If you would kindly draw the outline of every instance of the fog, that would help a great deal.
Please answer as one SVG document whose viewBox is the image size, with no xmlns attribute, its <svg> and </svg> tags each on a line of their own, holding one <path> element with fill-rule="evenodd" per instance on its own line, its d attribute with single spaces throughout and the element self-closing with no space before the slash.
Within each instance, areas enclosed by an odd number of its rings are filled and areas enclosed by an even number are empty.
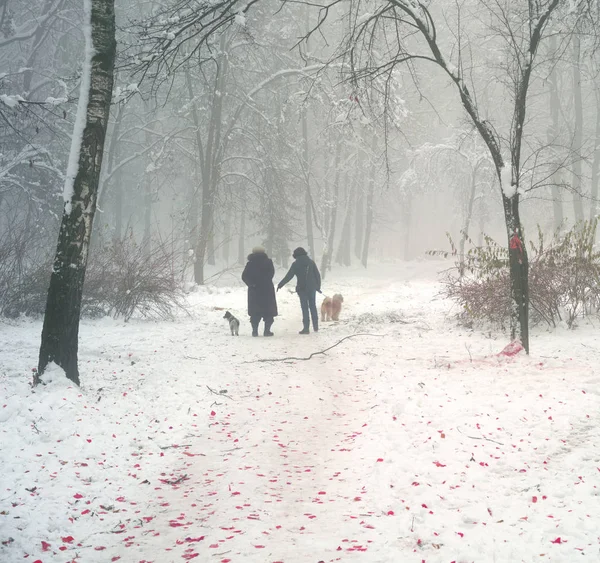
<svg viewBox="0 0 600 563">
<path fill-rule="evenodd" d="M 149 257 L 155 248 L 170 249 L 170 267 L 182 280 L 205 283 L 210 276 L 237 267 L 255 244 L 262 244 L 280 267 L 288 265 L 294 247 L 304 246 L 328 276 L 328 270 L 383 261 L 428 259 L 430 250 L 450 251 L 466 234 L 466 249 L 482 243 L 484 233 L 506 246 L 507 235 L 500 182 L 488 147 L 465 111 L 457 88 L 448 72 L 424 57 L 403 59 L 403 54 L 428 54 L 417 33 L 394 44 L 394 23 L 382 21 L 357 33 L 382 4 L 335 3 L 326 14 L 315 5 L 262 1 L 247 9 L 232 2 L 234 17 L 210 33 L 183 24 L 209 4 L 190 0 L 156 2 L 116 0 L 118 59 L 90 254 L 124 240 Z M 14 259 L 24 268 L 52 262 L 63 203 L 62 193 L 79 90 L 83 52 L 83 3 L 73 0 L 43 1 L 8 0 L 0 5 L 0 248 L 20 251 Z M 600 130 L 596 40 L 581 27 L 580 37 L 561 27 L 567 17 L 552 22 L 550 38 L 540 45 L 528 92 L 519 184 L 525 238 L 536 238 L 538 226 L 545 234 L 596 214 Z M 497 133 L 505 161 L 510 166 L 515 92 L 514 81 L 518 60 L 495 5 L 478 2 L 438 2 L 431 6 L 438 42 L 447 56 L 449 72 L 457 69 L 477 104 L 479 114 Z M 520 32 L 528 23 L 517 7 L 509 24 Z M 507 8 L 528 3 L 507 2 Z"/>
</svg>

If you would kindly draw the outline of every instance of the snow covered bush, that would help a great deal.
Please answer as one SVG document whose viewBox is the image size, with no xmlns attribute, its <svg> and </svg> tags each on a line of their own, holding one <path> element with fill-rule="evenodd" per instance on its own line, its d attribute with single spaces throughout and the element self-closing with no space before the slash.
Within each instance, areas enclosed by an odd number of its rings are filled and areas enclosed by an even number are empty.
<svg viewBox="0 0 600 563">
<path fill-rule="evenodd" d="M 150 318 L 169 319 L 176 309 L 183 309 L 183 290 L 177 282 L 178 274 L 175 270 L 175 246 L 170 241 L 154 243 L 150 249 L 136 243 L 131 236 L 103 245 L 99 245 L 92 249 L 86 275 L 82 303 L 82 315 L 90 317 L 108 316 L 121 317 L 128 321 L 135 314 Z M 42 315 L 45 308 L 52 262 L 50 252 L 34 261 L 27 255 L 25 241 L 20 245 L 15 244 L 14 236 L 9 240 L 0 237 L 0 312 L 7 317 L 17 317 L 22 314 L 29 315 Z"/>
<path fill-rule="evenodd" d="M 25 221 L 11 220 L 8 226 L 0 232 L 0 315 L 7 317 L 14 318 L 23 313 L 30 314 L 43 312 L 45 304 L 50 264 L 50 255 L 45 246 L 45 233 L 34 226 L 28 226 Z"/>
<path fill-rule="evenodd" d="M 567 233 L 555 232 L 548 245 L 542 232 L 538 229 L 537 242 L 530 242 L 529 265 L 529 295 L 531 319 L 533 323 L 545 323 L 551 327 L 564 320 L 569 328 L 573 327 L 577 318 L 597 314 L 600 309 L 600 251 L 595 244 L 597 221 L 578 223 Z M 458 303 L 461 307 L 460 318 L 465 324 L 487 322 L 504 329 L 509 321 L 510 309 L 510 282 L 507 251 L 486 235 L 485 245 L 472 248 L 465 256 L 464 262 L 457 262 L 454 268 L 447 272 L 443 280 L 445 295 Z M 452 255 L 456 255 L 454 244 L 451 240 Z"/>
<path fill-rule="evenodd" d="M 171 318 L 176 309 L 183 309 L 183 290 L 177 282 L 178 276 L 175 270 L 175 252 L 176 246 L 169 241 L 156 242 L 148 246 L 137 244 L 132 237 L 127 237 L 98 249 L 90 258 L 84 287 L 82 308 L 84 313 L 92 316 L 105 314 L 129 320 L 135 313 L 145 317 L 165 319 Z"/>
</svg>

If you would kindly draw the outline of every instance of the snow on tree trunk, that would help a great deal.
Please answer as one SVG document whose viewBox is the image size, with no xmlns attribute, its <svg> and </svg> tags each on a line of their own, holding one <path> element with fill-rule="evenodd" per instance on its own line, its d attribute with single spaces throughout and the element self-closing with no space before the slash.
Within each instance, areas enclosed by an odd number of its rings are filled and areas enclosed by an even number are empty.
<svg viewBox="0 0 600 563">
<path fill-rule="evenodd" d="M 42 333 L 38 367 L 35 383 L 39 383 L 41 375 L 50 362 L 54 362 L 62 368 L 70 380 L 79 385 L 78 358 L 78 338 L 82 293 L 96 203 L 105 138 L 108 122 L 113 83 L 114 62 L 116 50 L 114 0 L 83 0 L 87 19 L 84 29 L 86 42 L 85 57 L 77 117 L 73 135 L 71 154 L 65 188 L 65 203 L 48 295 Z"/>
</svg>

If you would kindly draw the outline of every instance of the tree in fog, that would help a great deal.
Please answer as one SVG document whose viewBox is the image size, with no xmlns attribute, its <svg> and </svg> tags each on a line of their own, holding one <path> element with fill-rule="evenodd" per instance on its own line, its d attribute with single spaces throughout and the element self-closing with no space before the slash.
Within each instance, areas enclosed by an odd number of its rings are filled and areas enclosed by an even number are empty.
<svg viewBox="0 0 600 563">
<path fill-rule="evenodd" d="M 509 261 L 512 301 L 511 328 L 512 338 L 517 337 L 529 352 L 528 315 L 528 262 L 519 205 L 521 196 L 522 146 L 529 88 L 535 75 L 536 56 L 550 19 L 561 4 L 560 0 L 528 1 L 504 4 L 481 2 L 477 5 L 480 11 L 479 20 L 487 26 L 488 33 L 497 38 L 507 92 L 512 102 L 511 117 L 506 136 L 501 136 L 496 128 L 486 119 L 469 83 L 476 77 L 470 66 L 468 34 L 462 25 L 461 6 L 457 6 L 455 44 L 448 48 L 439 39 L 435 18 L 426 3 L 410 0 L 390 0 L 377 4 L 370 13 L 363 13 L 363 7 L 353 3 L 354 25 L 347 40 L 347 56 L 357 77 L 369 79 L 388 74 L 399 65 L 424 61 L 434 64 L 441 69 L 455 87 L 465 110 L 489 151 L 494 164 L 501 192 L 509 251 Z"/>
<path fill-rule="evenodd" d="M 451 185 L 455 187 L 454 212 L 460 219 L 458 251 L 461 275 L 465 254 L 465 244 L 471 236 L 471 228 L 477 213 L 484 212 L 485 200 L 492 197 L 495 177 L 494 166 L 489 154 L 470 134 L 463 137 L 453 138 L 438 144 L 427 143 L 413 151 L 412 162 L 410 172 L 419 190 L 439 191 L 441 185 Z"/>
<path fill-rule="evenodd" d="M 27 299 L 20 288 L 30 269 L 43 267 L 49 258 L 50 252 L 45 243 L 56 227 L 57 200 L 61 189 L 68 150 L 71 117 L 70 104 L 74 80 L 71 71 L 72 62 L 70 52 L 75 42 L 67 30 L 77 25 L 79 3 L 75 0 L 51 0 L 32 3 L 28 0 L 11 0 L 0 5 L 0 314 L 16 316 L 25 311 L 41 312 L 44 307 Z"/>
<path fill-rule="evenodd" d="M 79 325 L 82 293 L 96 203 L 105 138 L 112 94 L 114 62 L 116 50 L 114 0 L 89 0 L 84 3 L 85 11 L 84 34 L 86 43 L 78 109 L 64 191 L 64 208 L 45 311 L 36 383 L 50 362 L 54 362 L 62 367 L 69 379 L 79 385 L 79 375 L 77 362 Z"/>
</svg>

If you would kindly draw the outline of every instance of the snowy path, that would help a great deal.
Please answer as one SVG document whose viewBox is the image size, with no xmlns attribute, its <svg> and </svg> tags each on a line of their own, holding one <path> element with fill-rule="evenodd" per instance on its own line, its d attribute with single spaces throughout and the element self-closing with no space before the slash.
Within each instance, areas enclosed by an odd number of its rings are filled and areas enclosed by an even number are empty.
<svg viewBox="0 0 600 563">
<path fill-rule="evenodd" d="M 194 296 L 194 316 L 171 323 L 97 321 L 83 323 L 81 347 L 83 390 L 70 388 L 61 376 L 32 395 L 24 379 L 36 356 L 39 323 L 22 322 L 0 329 L 3 365 L 0 382 L 3 480 L 0 497 L 0 561 L 103 563 L 107 561 L 168 563 L 189 560 L 223 563 L 414 562 L 600 561 L 600 454 L 600 375 L 594 333 L 535 334 L 532 357 L 505 358 L 497 355 L 506 342 L 459 328 L 444 316 L 449 306 L 435 298 L 436 286 L 404 270 L 393 280 L 349 280 L 338 285 L 346 297 L 343 323 L 325 325 L 319 333 L 300 337 L 297 298 L 287 293 L 278 294 L 282 316 L 276 321 L 274 339 L 251 338 L 246 324 L 239 339 L 228 336 L 219 306 L 243 312 L 245 296 L 241 288 Z M 348 339 L 326 354 L 305 362 L 254 362 L 260 358 L 305 357 L 355 332 L 377 334 Z"/>
</svg>

